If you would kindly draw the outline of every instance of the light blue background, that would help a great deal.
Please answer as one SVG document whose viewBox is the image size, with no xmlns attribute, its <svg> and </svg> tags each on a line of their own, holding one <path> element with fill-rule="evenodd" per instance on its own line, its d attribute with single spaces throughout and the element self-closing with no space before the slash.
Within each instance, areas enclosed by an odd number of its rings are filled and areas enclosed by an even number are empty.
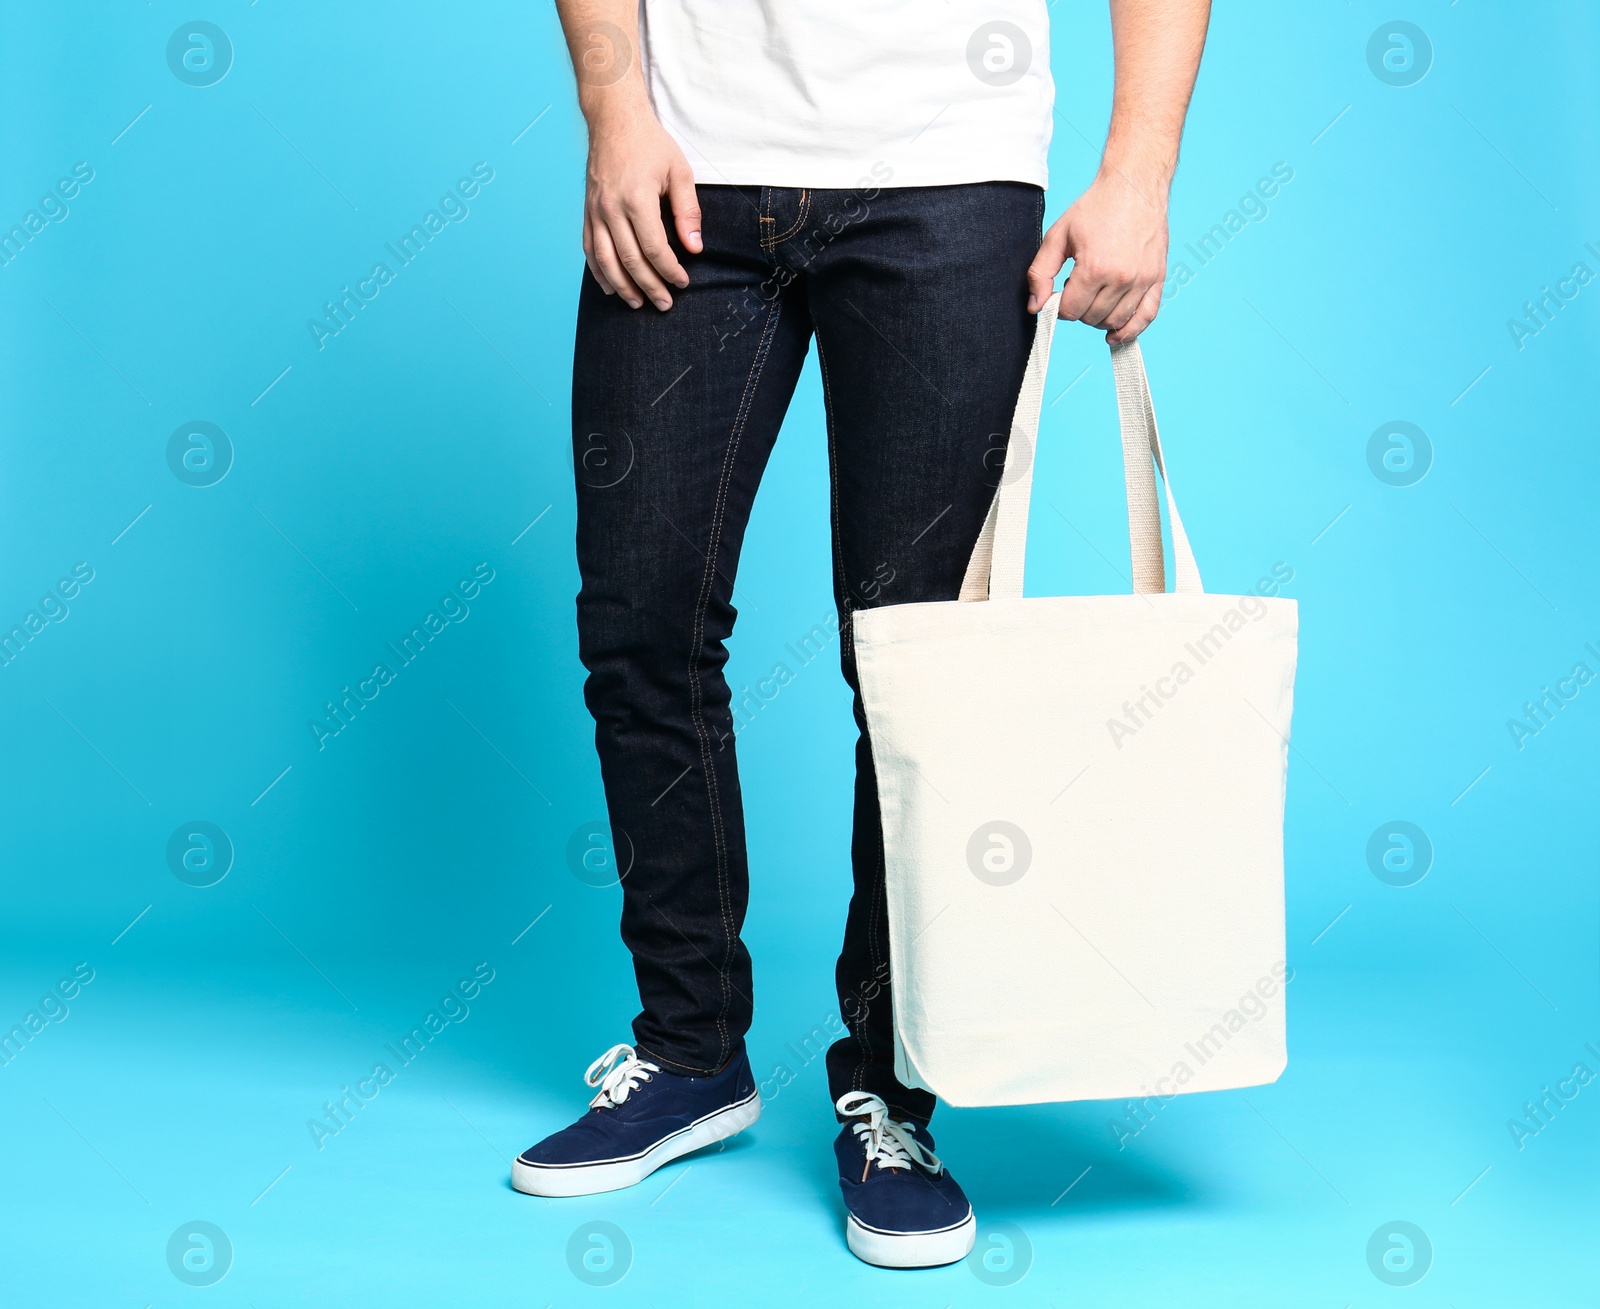
<svg viewBox="0 0 1600 1309">
<path fill-rule="evenodd" d="M 576 658 L 567 397 L 585 139 L 550 5 L 157 4 L 0 5 L 0 227 L 10 228 L 81 160 L 95 179 L 0 272 L 0 622 L 9 630 L 79 561 L 95 579 L 0 672 L 4 911 L 0 1022 L 9 1028 L 80 961 L 95 979 L 1 1071 L 5 1302 L 21 1305 L 702 1303 L 712 1287 L 764 1303 L 1495 1306 L 1593 1302 L 1600 1084 L 1585 1089 L 1519 1151 L 1506 1124 L 1600 1045 L 1594 755 L 1600 684 L 1585 689 L 1519 750 L 1506 724 L 1600 642 L 1595 560 L 1597 284 L 1583 289 L 1520 348 L 1507 323 L 1580 262 L 1600 273 L 1594 9 L 1580 3 L 1228 4 L 1216 16 L 1172 202 L 1174 261 L 1280 161 L 1294 178 L 1167 306 L 1145 344 L 1178 491 L 1208 585 L 1241 591 L 1282 563 L 1301 607 L 1302 645 L 1287 821 L 1291 1065 L 1277 1086 L 1174 1100 L 1120 1150 L 1113 1103 L 939 1114 L 940 1143 L 984 1218 L 1020 1226 L 1032 1249 L 1024 1279 L 997 1289 L 963 1266 L 902 1276 L 864 1268 L 843 1249 L 824 1075 L 804 1043 L 835 1016 L 830 973 L 846 900 L 850 721 L 833 654 L 808 666 L 742 732 L 758 995 L 752 1061 L 795 1073 L 745 1140 L 616 1195 L 556 1203 L 510 1193 L 506 1160 L 579 1109 L 584 1064 L 626 1031 L 635 996 L 615 925 L 618 895 L 572 875 L 566 843 L 604 810 Z M 1054 368 L 1039 467 L 1030 591 L 1116 591 L 1128 566 L 1109 376 L 1098 334 L 1070 329 Z M 737 693 L 830 612 L 821 395 L 812 369 L 787 421 L 747 542 L 730 679 Z M 1052 216 L 1092 177 L 1110 103 L 1109 28 L 1103 4 L 1066 0 L 1052 8 L 1058 99 Z M 482 961 L 496 972 L 464 1017 L 319 1151 L 305 1126 Z M 306 325 L 480 161 L 495 180 L 323 350 Z M 341 734 L 320 749 L 308 725 L 481 562 L 495 579 Z M 225 79 L 194 88 L 168 71 L 168 35 L 195 17 L 221 25 L 235 50 Z M 168 1271 L 168 1236 L 196 1218 L 220 1225 L 234 1246 L 227 1278 L 198 1290 Z M 203 890 L 173 876 L 166 840 L 195 818 L 220 825 L 236 850 L 228 876 Z M 192 419 L 218 424 L 235 449 L 226 478 L 195 489 L 168 470 L 168 436 Z M 1427 1277 L 1397 1290 L 1369 1271 L 1368 1236 L 1395 1219 L 1420 1225 L 1434 1248 Z M 1433 64 L 1413 86 L 1385 85 L 1367 63 L 1368 37 L 1397 16 L 1427 31 Z M 1368 837 L 1396 818 L 1420 825 L 1435 850 L 1425 879 L 1395 888 L 1368 868 Z M 633 1251 L 625 1279 L 597 1290 L 569 1271 L 568 1238 L 594 1219 L 620 1225 Z M 1391 487 L 1368 468 L 1368 437 L 1395 419 L 1420 425 L 1434 452 L 1421 482 Z"/>
</svg>

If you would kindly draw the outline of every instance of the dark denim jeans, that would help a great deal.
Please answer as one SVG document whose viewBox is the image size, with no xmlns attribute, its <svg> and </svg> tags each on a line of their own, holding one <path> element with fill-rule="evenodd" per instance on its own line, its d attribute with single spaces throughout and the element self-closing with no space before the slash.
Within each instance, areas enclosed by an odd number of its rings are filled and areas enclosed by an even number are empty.
<svg viewBox="0 0 1600 1309">
<path fill-rule="evenodd" d="M 954 599 L 996 485 L 1031 337 L 1025 273 L 1041 239 L 1043 192 L 1029 184 L 991 184 L 856 191 L 702 186 L 704 253 L 677 252 L 692 280 L 669 312 L 630 309 L 584 273 L 578 317 L 573 390 L 574 461 L 577 480 L 580 650 L 624 894 L 621 935 L 632 953 L 643 1008 L 632 1027 L 644 1056 L 683 1074 L 709 1074 L 741 1050 L 753 1009 L 750 958 L 740 936 L 748 895 L 746 848 L 724 643 L 733 630 L 736 568 L 751 504 L 814 335 L 824 384 L 832 490 L 832 556 L 844 679 L 856 690 L 850 615 L 872 605 Z M 832 1095 L 860 1089 L 881 1095 L 896 1115 L 927 1122 L 935 1098 L 901 1086 L 894 1075 L 882 837 L 873 763 L 858 692 L 852 896 L 835 977 L 846 1032 L 826 1056 Z"/>
</svg>

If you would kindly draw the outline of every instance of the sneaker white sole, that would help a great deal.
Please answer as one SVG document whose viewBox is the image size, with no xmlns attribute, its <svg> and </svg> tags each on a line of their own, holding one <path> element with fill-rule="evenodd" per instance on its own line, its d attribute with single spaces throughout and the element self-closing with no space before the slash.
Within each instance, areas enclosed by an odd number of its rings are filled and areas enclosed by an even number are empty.
<svg viewBox="0 0 1600 1309">
<path fill-rule="evenodd" d="M 847 1217 L 847 1244 L 852 1253 L 866 1263 L 881 1267 L 902 1268 L 932 1267 L 954 1263 L 966 1257 L 974 1247 L 976 1226 L 975 1216 L 971 1209 L 963 1221 L 949 1228 L 936 1231 L 913 1233 L 884 1232 L 862 1224 L 852 1215 Z"/>
<path fill-rule="evenodd" d="M 646 1151 L 634 1157 L 590 1165 L 550 1166 L 529 1164 L 518 1158 L 512 1165 L 512 1186 L 521 1193 L 547 1197 L 572 1197 L 606 1192 L 633 1186 L 672 1160 L 735 1135 L 755 1123 L 761 1114 L 758 1088 L 743 1100 L 711 1114 L 665 1138 Z"/>
</svg>

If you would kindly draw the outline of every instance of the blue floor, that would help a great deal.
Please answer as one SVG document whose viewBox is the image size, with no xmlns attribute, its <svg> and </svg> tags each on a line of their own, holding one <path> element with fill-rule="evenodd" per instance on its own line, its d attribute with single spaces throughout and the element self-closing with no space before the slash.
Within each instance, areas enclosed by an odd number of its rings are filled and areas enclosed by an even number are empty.
<svg viewBox="0 0 1600 1309">
<path fill-rule="evenodd" d="M 560 928 L 546 919 L 505 952 L 489 984 L 407 1065 L 386 1046 L 422 1022 L 457 978 L 446 969 L 316 969 L 295 956 L 277 966 L 152 977 L 135 928 L 112 948 L 68 1008 L 0 1071 L 0 1111 L 11 1126 L 2 1218 L 10 1247 L 5 1303 L 25 1306 L 534 1305 L 631 1301 L 657 1307 L 704 1304 L 713 1287 L 785 1303 L 1093 1305 L 1388 1305 L 1403 1292 L 1373 1272 L 1368 1241 L 1406 1222 L 1425 1235 L 1389 1257 L 1408 1304 L 1457 1308 L 1594 1304 L 1600 1085 L 1578 1094 L 1519 1150 L 1505 1123 L 1541 1085 L 1517 1074 L 1555 1016 L 1486 949 L 1478 976 L 1365 975 L 1320 971 L 1309 948 L 1290 991 L 1291 1032 L 1317 1056 L 1295 1057 L 1278 1086 L 1171 1100 L 1138 1118 L 1118 1104 L 939 1112 L 939 1146 L 974 1199 L 985 1260 L 911 1274 L 865 1268 L 845 1250 L 823 1070 L 805 1037 L 828 1017 L 769 1007 L 759 1013 L 752 1060 L 768 1084 L 761 1122 L 730 1145 L 669 1166 L 632 1191 L 575 1200 L 530 1199 L 508 1188 L 510 1157 L 582 1107 L 581 1069 L 616 1032 L 589 1039 L 555 1013 L 540 935 Z M 308 1124 L 382 1061 L 395 1075 L 319 1145 Z M 31 967 L 5 976 L 8 1017 L 47 973 Z M 1549 1085 L 1594 1054 L 1574 1048 L 1568 1061 L 1544 1059 Z M 793 960 L 793 976 L 816 973 L 815 961 Z"/>
</svg>

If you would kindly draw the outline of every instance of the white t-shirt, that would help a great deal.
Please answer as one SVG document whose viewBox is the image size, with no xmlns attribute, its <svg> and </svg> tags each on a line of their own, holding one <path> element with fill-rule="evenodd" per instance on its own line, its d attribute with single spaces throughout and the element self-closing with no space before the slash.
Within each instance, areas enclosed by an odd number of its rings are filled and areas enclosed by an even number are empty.
<svg viewBox="0 0 1600 1309">
<path fill-rule="evenodd" d="M 684 149 L 698 183 L 830 188 L 942 185 L 1007 180 L 1046 185 L 1054 90 L 1049 65 L 1047 0 L 698 0 L 640 0 L 644 74 L 659 120 Z"/>
</svg>

